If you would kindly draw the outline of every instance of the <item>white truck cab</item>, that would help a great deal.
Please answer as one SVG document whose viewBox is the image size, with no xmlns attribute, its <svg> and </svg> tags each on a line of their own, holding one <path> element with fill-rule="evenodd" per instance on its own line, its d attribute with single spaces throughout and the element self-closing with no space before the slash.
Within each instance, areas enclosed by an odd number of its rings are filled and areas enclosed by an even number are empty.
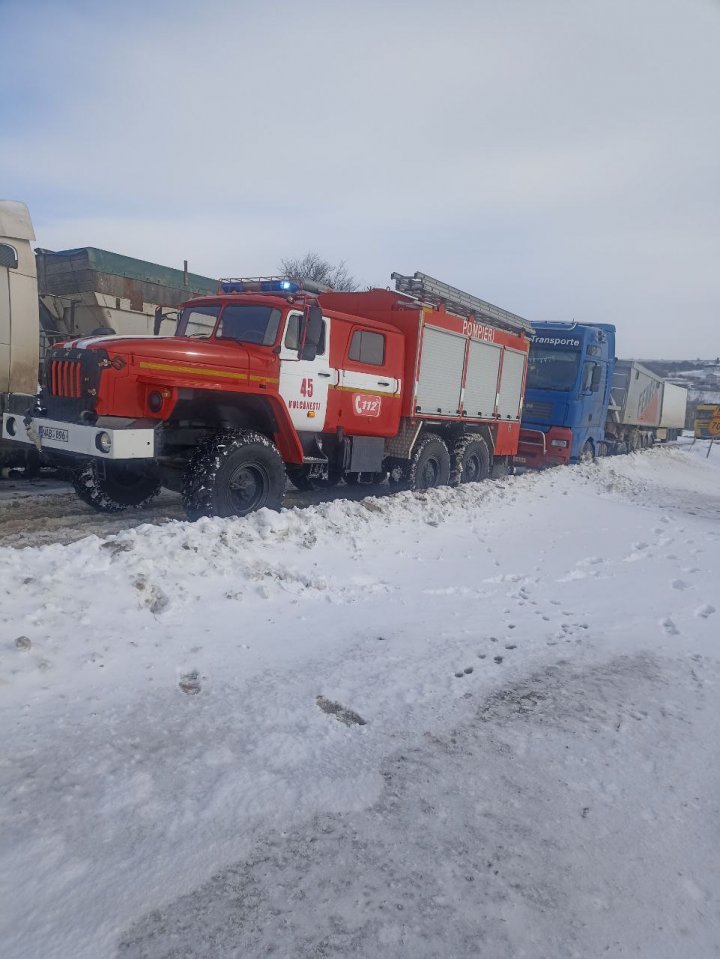
<svg viewBox="0 0 720 959">
<path fill-rule="evenodd" d="M 33 405 L 37 391 L 39 358 L 39 316 L 36 262 L 31 244 L 35 237 L 29 213 L 25 204 L 16 201 L 0 200 L 0 412 L 23 412 Z M 26 452 L 17 449 L 17 444 L 0 442 L 0 467 L 24 462 Z"/>
</svg>

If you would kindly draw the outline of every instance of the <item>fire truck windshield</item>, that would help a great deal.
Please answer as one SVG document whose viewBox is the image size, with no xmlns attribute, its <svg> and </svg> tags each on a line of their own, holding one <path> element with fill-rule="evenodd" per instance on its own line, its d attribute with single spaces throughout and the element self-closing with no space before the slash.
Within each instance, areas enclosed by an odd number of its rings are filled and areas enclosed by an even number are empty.
<svg viewBox="0 0 720 959">
<path fill-rule="evenodd" d="M 526 385 L 527 389 L 536 389 L 560 391 L 567 391 L 573 388 L 577 377 L 580 355 L 579 351 L 565 350 L 554 350 L 550 348 L 534 347 L 530 350 Z"/>
<path fill-rule="evenodd" d="M 280 323 L 281 313 L 279 309 L 261 304 L 189 306 L 182 311 L 179 317 L 176 336 L 211 337 L 216 327 L 215 335 L 219 338 L 270 346 L 275 343 Z"/>
<path fill-rule="evenodd" d="M 213 332 L 221 306 L 216 305 L 212 306 L 206 306 L 188 307 L 182 310 L 178 318 L 176 334 L 178 336 L 209 337 Z"/>
<path fill-rule="evenodd" d="M 244 342 L 268 346 L 274 345 L 280 322 L 281 311 L 273 307 L 262 305 L 245 304 L 247 305 L 226 305 L 221 316 L 217 334 L 218 338 L 232 339 Z"/>
</svg>

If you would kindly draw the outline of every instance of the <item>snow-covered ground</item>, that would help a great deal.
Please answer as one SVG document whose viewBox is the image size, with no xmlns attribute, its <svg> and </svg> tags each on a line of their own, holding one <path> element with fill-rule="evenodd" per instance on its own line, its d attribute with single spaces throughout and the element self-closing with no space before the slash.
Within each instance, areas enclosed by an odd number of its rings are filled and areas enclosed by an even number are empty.
<svg viewBox="0 0 720 959">
<path fill-rule="evenodd" d="M 720 452 L 697 443 L 453 490 L 330 502 L 237 520 L 175 521 L 62 544 L 0 550 L 0 729 L 0 952 L 4 959 L 66 959 L 293 956 L 432 957 L 689 957 L 720 956 L 720 658 L 719 654 Z"/>
</svg>

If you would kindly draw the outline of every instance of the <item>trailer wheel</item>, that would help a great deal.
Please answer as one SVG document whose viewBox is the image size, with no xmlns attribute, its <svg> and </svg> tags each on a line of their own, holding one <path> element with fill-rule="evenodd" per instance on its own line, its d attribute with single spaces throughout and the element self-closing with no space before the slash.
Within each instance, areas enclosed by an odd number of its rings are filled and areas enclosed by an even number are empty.
<svg viewBox="0 0 720 959">
<path fill-rule="evenodd" d="M 205 516 L 243 516 L 263 507 L 280 510 L 286 483 L 285 465 L 276 447 L 266 436 L 251 430 L 224 431 L 211 437 L 199 446 L 190 458 L 183 481 L 182 497 L 187 517 L 192 520 Z"/>
<path fill-rule="evenodd" d="M 486 441 L 482 437 L 467 435 L 460 438 L 454 446 L 451 456 L 451 468 L 450 485 L 456 486 L 462 483 L 484 481 L 490 475 L 490 456 Z"/>
<path fill-rule="evenodd" d="M 429 433 L 421 437 L 410 459 L 402 470 L 402 475 L 392 481 L 393 486 L 400 489 L 419 490 L 424 490 L 447 485 L 450 479 L 450 455 L 447 447 L 443 440 L 435 434 Z M 391 471 L 391 477 L 397 471 Z"/>
<path fill-rule="evenodd" d="M 154 467 L 149 467 L 144 463 L 136 461 L 105 461 L 94 458 L 89 460 L 73 472 L 71 481 L 75 492 L 82 501 L 100 512 L 109 513 L 121 512 L 131 507 L 139 509 L 147 507 L 158 494 L 161 487 L 160 479 Z"/>
<path fill-rule="evenodd" d="M 587 441 L 582 448 L 579 459 L 579 463 L 592 463 L 595 459 L 595 451 L 592 442 Z"/>
<path fill-rule="evenodd" d="M 323 478 L 309 476 L 309 468 L 305 466 L 291 465 L 286 466 L 288 477 L 294 486 L 301 492 L 310 491 L 334 487 L 339 483 L 343 475 L 341 470 L 333 466 L 329 466 L 327 477 Z"/>
</svg>

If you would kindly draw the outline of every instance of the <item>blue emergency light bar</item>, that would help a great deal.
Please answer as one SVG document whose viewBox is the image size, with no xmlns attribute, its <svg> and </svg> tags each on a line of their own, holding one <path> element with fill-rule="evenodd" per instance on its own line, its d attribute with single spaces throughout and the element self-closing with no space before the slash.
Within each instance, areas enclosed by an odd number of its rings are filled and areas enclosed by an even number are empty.
<svg viewBox="0 0 720 959">
<path fill-rule="evenodd" d="M 251 277 L 249 278 L 229 278 L 220 280 L 220 288 L 222 293 L 243 293 L 254 292 L 288 294 L 297 293 L 302 290 L 302 285 L 297 281 L 284 277 Z"/>
</svg>

